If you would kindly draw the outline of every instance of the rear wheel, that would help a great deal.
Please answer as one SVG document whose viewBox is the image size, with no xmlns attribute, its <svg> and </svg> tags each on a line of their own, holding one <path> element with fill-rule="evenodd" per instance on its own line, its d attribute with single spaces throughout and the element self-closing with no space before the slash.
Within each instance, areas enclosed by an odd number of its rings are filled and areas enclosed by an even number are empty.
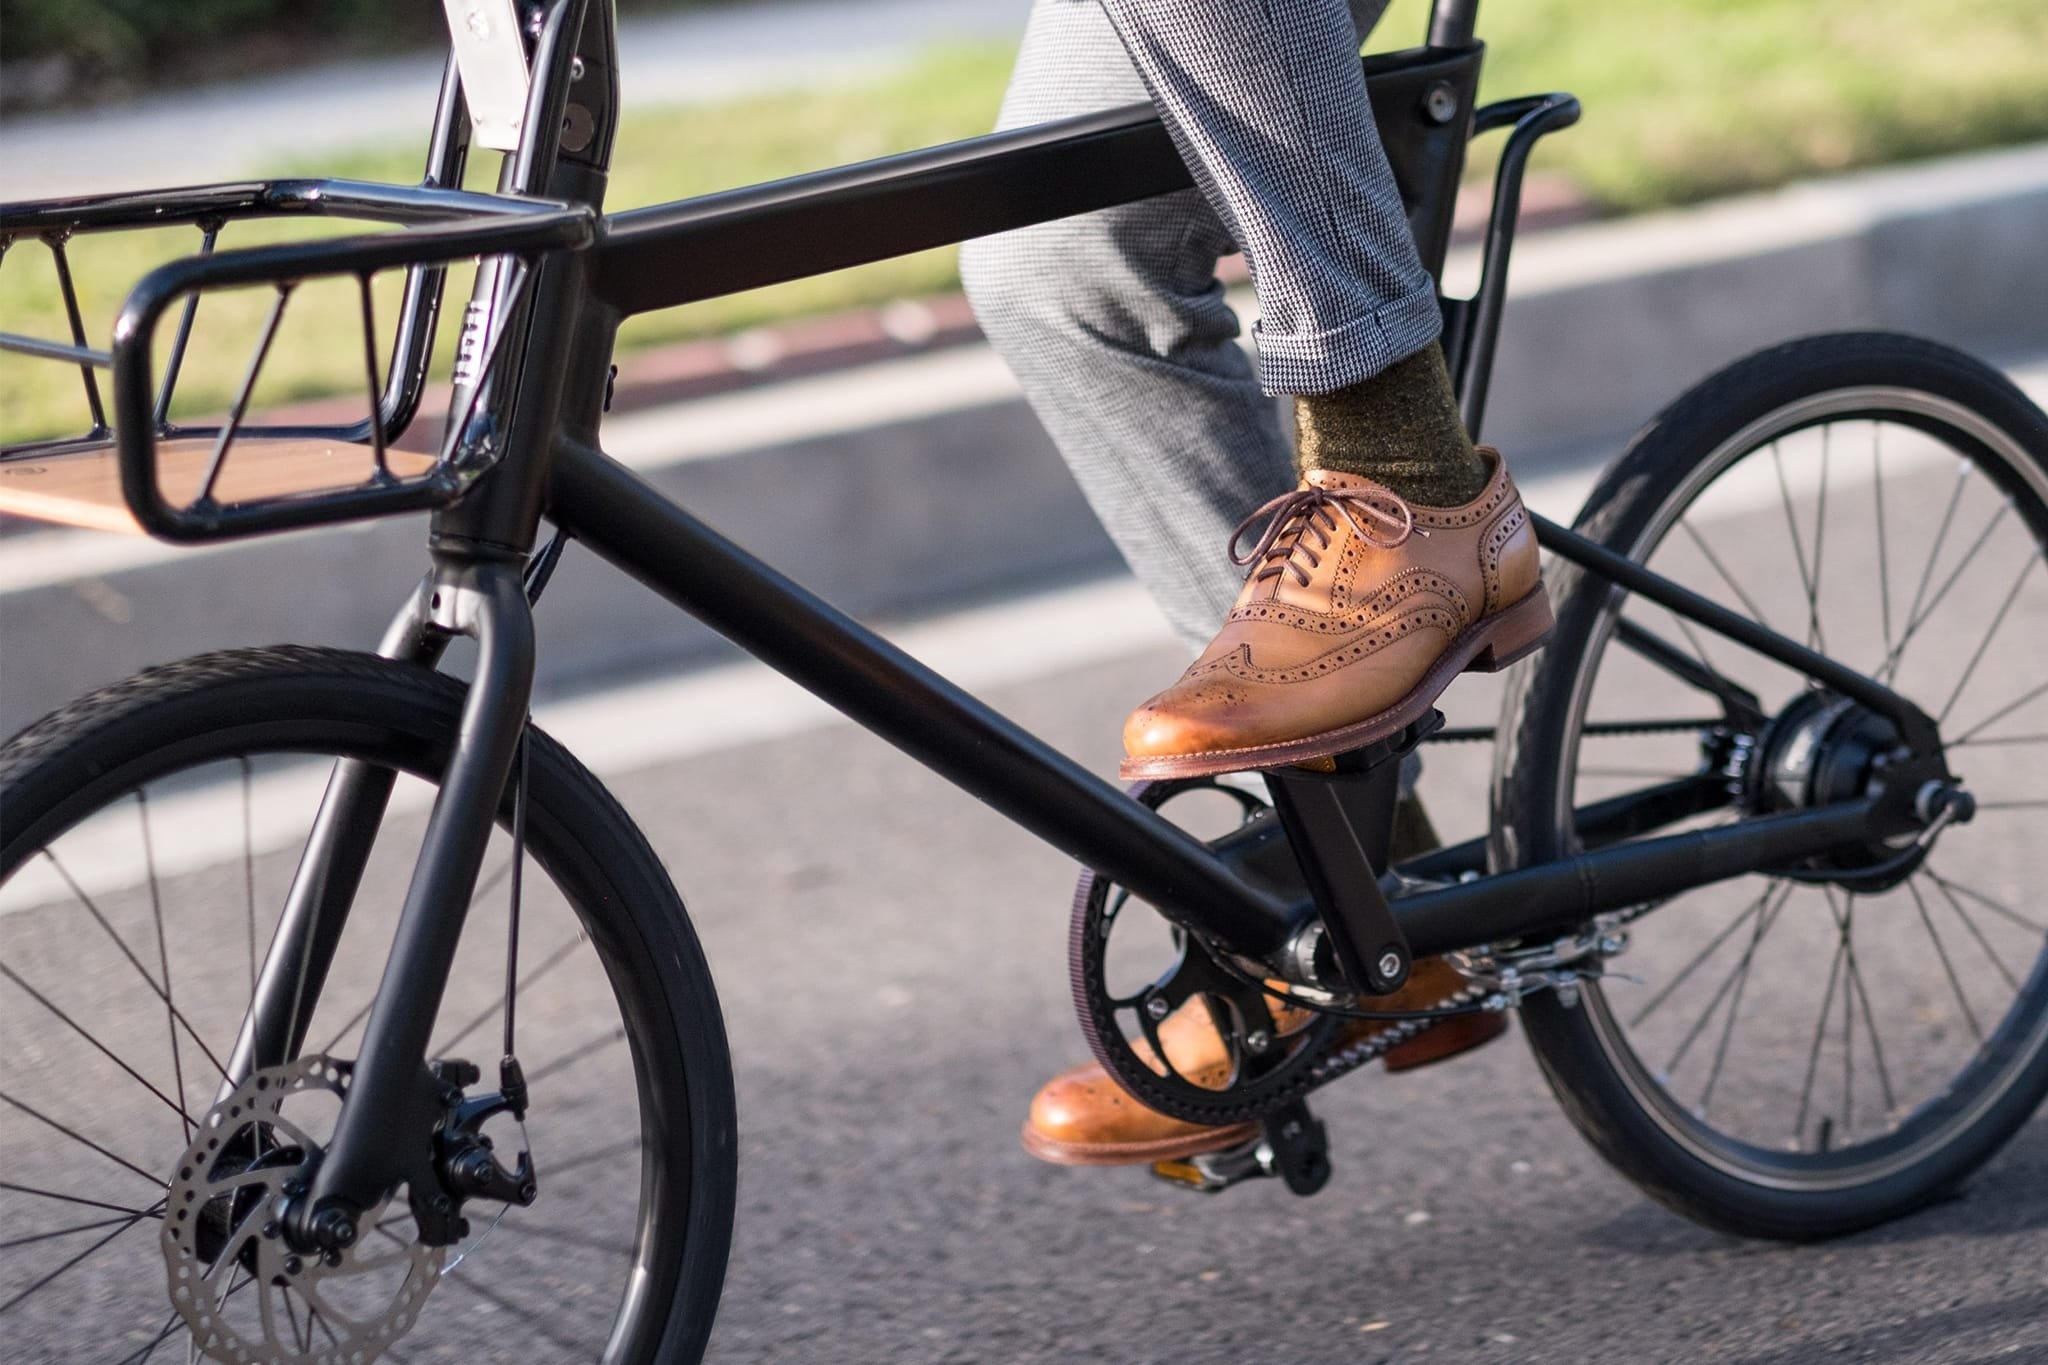
<svg viewBox="0 0 2048 1365">
<path fill-rule="evenodd" d="M 1938 720 L 1948 765 L 1977 799 L 1975 818 L 1942 831 L 1924 858 L 1879 877 L 1851 873 L 1897 856 L 1896 845 L 1849 850 L 1794 877 L 1751 875 L 1630 912 L 1631 947 L 1572 1003 L 1544 994 L 1524 1006 L 1525 1031 L 1568 1115 L 1614 1165 L 1658 1199 L 1696 1220 L 1739 1233 L 1791 1239 L 1839 1234 L 1897 1216 L 1940 1196 L 1999 1149 L 2048 1093 L 2048 848 L 2038 834 L 2048 783 L 2048 418 L 1998 373 L 1946 347 L 1898 336 L 1854 333 L 1795 342 L 1738 362 L 1672 405 L 1604 477 L 1579 517 L 1578 530 L 1687 587 L 1889 683 Z M 1655 834 L 1851 798 L 1868 786 L 1888 724 L 1798 675 L 1566 565 L 1551 566 L 1558 631 L 1511 683 L 1497 778 L 1496 861 L 1523 866 L 1646 832 L 1599 823 L 1600 803 L 1660 784 L 1690 812 Z"/>
<path fill-rule="evenodd" d="M 166 1275 L 205 1276 L 217 1359 L 370 1359 L 388 1347 L 376 1323 L 402 1329 L 394 1359 L 695 1361 L 704 1349 L 723 1276 L 735 1195 L 734 1106 L 729 1058 L 709 972 L 669 879 L 639 833 L 588 771 L 536 730 L 531 751 L 515 1041 L 532 1097 L 523 1127 L 500 1115 L 487 1129 L 505 1166 L 530 1150 L 540 1195 L 530 1207 L 470 1199 L 466 1238 L 423 1252 L 402 1196 L 364 1222 L 363 1255 L 313 1287 L 318 1265 L 282 1273 L 287 1247 L 260 1233 L 244 1204 L 319 1141 L 343 1090 L 465 694 L 459 683 L 426 670 L 338 651 L 284 648 L 206 656 L 152 671 L 79 702 L 19 734 L 0 753 L 0 1146 L 8 1155 L 0 1207 L 0 1333 L 26 1358 L 101 1362 L 188 1359 L 187 1321 L 165 1298 Z M 180 1161 L 222 1096 L 223 1074 L 332 760 L 359 759 L 396 774 L 396 787 L 295 1068 L 277 1068 L 267 1094 L 292 1093 L 251 1119 L 254 1081 L 237 1093 L 243 1145 L 265 1151 L 242 1172 Z M 512 840 L 494 835 L 438 1017 L 431 1056 L 476 1062 L 493 1090 L 502 1038 Z M 166 1202 L 207 1210 L 196 1234 L 167 1219 Z"/>
</svg>

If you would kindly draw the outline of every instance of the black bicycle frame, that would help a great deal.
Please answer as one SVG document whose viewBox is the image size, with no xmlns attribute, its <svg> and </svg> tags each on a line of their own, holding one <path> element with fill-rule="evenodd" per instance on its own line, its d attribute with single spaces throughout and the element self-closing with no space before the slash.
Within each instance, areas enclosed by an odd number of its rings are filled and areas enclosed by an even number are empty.
<svg viewBox="0 0 2048 1365">
<path fill-rule="evenodd" d="M 1300 971 L 1286 951 L 1319 917 L 1313 897 L 1254 872 L 1254 851 L 1195 840 L 736 546 L 600 452 L 598 432 L 614 335 L 627 316 L 1169 192 L 1191 181 L 1150 107 L 1120 109 L 760 186 L 599 218 L 617 112 L 615 25 L 610 0 L 550 0 L 534 47 L 527 129 L 565 129 L 557 139 L 530 135 L 502 173 L 501 193 L 552 200 L 590 214 L 589 243 L 538 254 L 525 287 L 509 305 L 502 274 L 481 278 L 478 299 L 500 312 L 506 343 L 478 404 L 502 438 L 499 462 L 432 522 L 433 570 L 386 640 L 386 654 L 431 664 L 452 634 L 476 637 L 479 665 L 333 1142 L 291 1221 L 297 1238 L 322 1246 L 405 1177 L 387 1133 L 406 1130 L 432 1096 L 424 1052 L 491 824 L 508 807 L 507 782 L 526 716 L 534 643 L 520 576 L 543 518 L 925 765 L 1191 929 L 1286 974 Z M 1541 935 L 1718 879 L 1795 864 L 1919 828 L 1908 797 L 1885 796 L 1596 848 L 1575 857 L 1396 899 L 1391 913 L 1416 955 Z M 1477 0 L 1437 0 L 1427 47 L 1367 61 L 1376 116 L 1427 265 L 1439 272 L 1466 141 L 1474 131 L 1510 126 L 1478 295 L 1446 302 L 1446 345 L 1472 427 L 1479 426 L 1497 331 L 1522 166 L 1535 139 L 1578 115 L 1568 95 L 1473 109 L 1482 50 L 1472 37 Z M 347 761 L 339 765 L 274 942 L 236 1058 L 244 1066 L 284 1060 L 298 1048 L 309 979 L 316 990 L 388 790 Z M 1891 690 L 1539 516 L 1538 539 L 1554 554 L 1825 684 L 1888 718 L 1915 754 L 1933 753 L 1933 722 Z M 1707 808 L 1711 781 L 1647 793 L 1656 817 L 1599 816 L 1627 836 Z M 460 166 L 465 123 L 451 74 L 434 143 L 435 169 Z M 321 248 L 266 247 L 275 261 Z"/>
</svg>

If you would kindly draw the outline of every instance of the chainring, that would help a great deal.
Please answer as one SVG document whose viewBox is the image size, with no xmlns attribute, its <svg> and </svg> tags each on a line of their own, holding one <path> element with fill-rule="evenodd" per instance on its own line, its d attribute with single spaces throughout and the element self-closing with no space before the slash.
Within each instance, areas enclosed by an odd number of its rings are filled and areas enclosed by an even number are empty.
<svg viewBox="0 0 2048 1365">
<path fill-rule="evenodd" d="M 1070 980 L 1080 1025 L 1095 1057 L 1124 1088 L 1146 1106 L 1176 1119 L 1210 1125 L 1227 1125 L 1264 1118 L 1331 1077 L 1321 1064 L 1342 1020 L 1318 1013 L 1284 1034 L 1276 1022 L 1272 998 L 1238 971 L 1222 965 L 1216 950 L 1193 933 L 1174 927 L 1177 960 L 1137 992 L 1117 996 L 1107 982 L 1110 938 L 1133 899 L 1128 891 L 1088 870 L 1077 884 L 1070 925 Z M 1218 1085 L 1199 1084 L 1176 1069 L 1160 1039 L 1160 1025 L 1184 1009 L 1205 1009 L 1223 1042 L 1224 1070 Z M 1198 790 L 1219 792 L 1235 800 L 1245 821 L 1268 809 L 1256 796 L 1207 776 L 1137 784 L 1130 794 L 1155 810 L 1174 798 Z"/>
<path fill-rule="evenodd" d="M 339 1102 L 349 1083 L 347 1065 L 319 1055 L 253 1073 L 202 1119 L 169 1187 L 161 1238 L 173 1307 L 189 1326 L 196 1349 L 208 1358 L 245 1365 L 369 1365 L 411 1328 L 442 1271 L 447 1251 L 402 1234 L 411 1218 L 387 1202 L 363 1215 L 364 1241 L 339 1253 L 299 1255 L 284 1239 L 280 1223 L 288 1186 L 299 1188 L 321 1153 L 318 1143 L 283 1110 L 324 1094 Z"/>
</svg>

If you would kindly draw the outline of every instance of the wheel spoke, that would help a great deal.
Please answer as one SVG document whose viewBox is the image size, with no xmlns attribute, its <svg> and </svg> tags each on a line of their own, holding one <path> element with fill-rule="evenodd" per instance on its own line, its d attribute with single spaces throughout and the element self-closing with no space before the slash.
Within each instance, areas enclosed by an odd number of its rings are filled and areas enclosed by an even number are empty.
<svg viewBox="0 0 2048 1365">
<path fill-rule="evenodd" d="M 279 1297 L 283 1303 L 287 1320 L 295 1343 L 301 1352 L 309 1350 L 311 1346 L 310 1336 L 311 1328 L 310 1321 L 302 1329 L 296 1313 L 293 1309 L 291 1294 L 280 1286 Z"/>
<path fill-rule="evenodd" d="M 559 1242 L 608 1253 L 623 1254 L 630 1249 L 619 1240 L 606 1240 L 587 1231 L 550 1224 L 545 1224 L 522 1218 L 515 1225 L 523 1232 L 543 1236 L 551 1242 Z"/>
<path fill-rule="evenodd" d="M 159 1189 L 164 1187 L 165 1181 L 160 1177 L 83 1136 L 73 1129 L 14 1098 L 11 1094 L 0 1090 L 0 1101 L 8 1104 L 85 1147 L 140 1176 Z"/>
<path fill-rule="evenodd" d="M 1792 1131 L 1795 1144 L 1803 1146 L 1804 1122 L 1810 1107 L 1812 1091 L 1818 1072 L 1819 1062 L 1828 1023 L 1831 1016 L 1836 984 L 1841 972 L 1843 948 L 1838 938 L 1824 992 L 1822 1011 L 1814 1032 L 1798 1109 Z"/>
<path fill-rule="evenodd" d="M 1781 497 L 1781 502 L 1793 546 L 1801 584 L 1808 604 L 1808 631 L 1806 643 L 1825 652 L 1824 637 L 1820 636 L 1817 603 L 1817 576 L 1809 570 L 1784 469 L 1779 443 L 1774 440 L 1769 447 Z"/>
<path fill-rule="evenodd" d="M 551 1161 L 548 1166 L 548 1173 L 555 1175 L 640 1149 L 642 1144 L 638 1136 L 582 1153 L 572 1157 Z"/>
<path fill-rule="evenodd" d="M 1734 577 L 1718 555 L 1688 519 L 1681 518 L 1677 524 L 1756 621 L 1767 628 L 1773 629 L 1767 616 Z"/>
<path fill-rule="evenodd" d="M 1779 894 L 1775 904 L 1765 906 L 1758 917 L 1749 943 L 1734 968 L 1717 989 L 1704 1010 L 1687 1033 L 1665 1069 L 1665 1075 L 1674 1077 L 1683 1057 L 1707 1026 L 1722 1000 L 1729 997 L 1731 990 L 1739 1001 L 1741 984 L 1746 981 L 1758 946 L 1773 924 L 1789 897 L 1793 884 L 1785 883 L 1776 889 Z M 1713 1088 L 1711 1077 L 1707 1089 Z"/>
<path fill-rule="evenodd" d="M 571 957 L 578 945 L 585 941 L 580 931 L 571 935 L 519 982 L 519 990 L 526 990 L 542 977 Z M 437 1054 L 444 1055 L 472 1035 L 501 1012 L 504 1003 L 502 997 L 471 1018 L 457 1033 L 441 1042 L 436 1049 Z"/>
<path fill-rule="evenodd" d="M 1968 683 L 2033 570 L 2041 561 L 2031 556 L 2022 567 L 2018 576 L 1998 608 L 1991 625 L 1971 656 L 1946 703 L 1937 717 L 1937 723 L 1945 722 Z"/>
<path fill-rule="evenodd" d="M 374 997 L 361 1005 L 337 1030 L 321 1050 L 322 1054 L 332 1054 L 347 1035 L 367 1018 L 374 1003 Z M 471 903 L 472 908 L 477 899 L 495 889 L 509 873 L 512 863 L 508 860 L 505 864 L 480 880 L 472 894 Z"/>
<path fill-rule="evenodd" d="M 1951 959 L 1926 907 L 1925 902 L 1915 882 L 1909 879 L 1906 886 L 1915 904 L 1918 915 L 1928 933 L 1960 1007 L 1977 1041 L 1982 1043 L 1984 1034 L 1964 991 Z"/>
<path fill-rule="evenodd" d="M 585 1345 L 567 1340 L 551 1329 L 548 1318 L 532 1308 L 497 1291 L 480 1276 L 464 1275 L 444 1278 L 440 1283 L 444 1286 L 455 1286 L 466 1290 L 511 1316 L 537 1335 L 560 1348 L 579 1353 L 587 1349 Z"/>
<path fill-rule="evenodd" d="M 1905 649 L 1923 626 L 1934 617 L 1941 603 L 1990 539 L 1996 527 L 2011 510 L 2012 504 L 2008 502 L 2000 505 L 1945 581 L 1940 589 L 1919 614 L 1910 616 L 1899 640 L 1877 673 L 1881 680 L 1888 683 L 1895 677 L 1902 662 Z"/>
<path fill-rule="evenodd" d="M 136 1352 L 122 1358 L 118 1365 L 144 1365 L 155 1353 L 156 1349 L 183 1325 L 180 1315 L 174 1311 L 156 1335 Z"/>
<path fill-rule="evenodd" d="M 1984 894 L 1965 885 L 1944 877 L 1928 865 L 1924 871 L 1947 893 L 1959 893 L 2001 916 L 2037 934 L 2048 935 L 2048 927 L 2026 918 L 2016 911 Z"/>
<path fill-rule="evenodd" d="M 1718 680 L 1718 686 L 1711 690 L 1725 705 L 1743 694 L 1743 688 L 1739 688 L 1706 657 L 1706 647 L 1692 627 L 1692 622 L 1660 603 L 1659 608 L 1677 627 L 1677 632 L 1686 636 L 1686 641 L 1708 677 Z M 1633 622 L 1621 622 L 1628 625 Z"/>
<path fill-rule="evenodd" d="M 7 1250 L 26 1245 L 117 1225 L 124 1228 L 141 1217 L 151 1216 L 146 1214 L 128 1214 L 128 1215 L 96 1220 L 0 1241 L 0 1250 Z"/>
<path fill-rule="evenodd" d="M 625 1041 L 627 1034 L 624 1026 L 618 1026 L 573 1048 L 543 1064 L 527 1070 L 526 1076 L 529 1087 L 538 1082 L 594 1055 Z"/>
<path fill-rule="evenodd" d="M 2008 746 L 2041 744 L 2048 743 L 2048 734 L 2032 734 L 2028 735 L 1991 737 L 1977 739 L 1960 739 L 1948 742 L 1945 747 L 1950 749 L 1975 746 Z"/>
<path fill-rule="evenodd" d="M 1757 948 L 1770 925 L 1770 917 L 1759 916 L 1755 930 L 1739 966 L 1734 989 L 1710 1070 L 1698 1106 L 1698 1112 L 1703 1117 L 1709 1110 L 1713 1093 L 1723 1068 L 1740 1011 L 1741 1001 Z"/>
<path fill-rule="evenodd" d="M 275 1342 L 277 1334 L 276 1314 L 272 1299 L 272 1290 L 275 1286 L 268 1284 L 259 1284 L 257 1299 L 260 1320 L 265 1339 Z"/>
<path fill-rule="evenodd" d="M 0 1180 L 0 1190 L 28 1195 L 55 1201 L 139 1216 L 148 1216 L 148 1211 L 62 1192 Z"/>
<path fill-rule="evenodd" d="M 227 1071 L 186 1018 L 171 1004 L 168 994 L 151 975 L 113 927 L 103 912 L 49 848 L 45 847 L 39 851 L 139 975 L 154 995 L 166 1005 L 177 1025 L 182 1026 L 188 1038 L 207 1058 L 224 1080 L 227 1075 Z"/>
<path fill-rule="evenodd" d="M 113 1241 L 149 1215 L 138 1214 L 126 1220 L 91 1245 L 76 1253 L 53 1270 L 0 1306 L 1 1317 L 55 1281 L 74 1267 Z"/>
<path fill-rule="evenodd" d="M 1930 870 L 1928 874 L 1940 892 L 1998 972 L 2016 992 L 2019 988 L 2019 981 L 1992 946 L 1975 921 L 1949 888 L 1933 877 Z"/>
<path fill-rule="evenodd" d="M 1855 893 L 1847 892 L 1841 916 L 1845 935 L 1848 940 L 1846 962 L 1848 971 L 1847 982 L 1854 992 L 1854 999 L 1860 1001 L 1865 1027 L 1870 1039 L 1872 1055 L 1888 1114 L 1896 1111 L 1897 1105 L 1866 985 L 1862 977 L 1853 946 Z M 1827 893 L 1831 911 L 1833 907 L 1833 888 L 1823 887 Z"/>
<path fill-rule="evenodd" d="M 1909 631 L 1918 619 L 1921 605 L 1958 509 L 1971 467 L 1967 461 L 1959 462 L 1956 480 L 1911 602 L 1905 614 L 1905 628 Z M 1895 663 L 1907 642 L 1902 638 L 1889 648 L 1884 663 L 1895 671 Z M 1884 672 L 1881 676 L 1888 682 L 1890 674 Z"/>
<path fill-rule="evenodd" d="M 1638 1027 L 1677 990 L 1691 975 L 1703 963 L 1752 916 L 1761 912 L 1769 898 L 1778 888 L 1778 883 L 1771 883 L 1763 893 L 1725 927 L 1668 982 L 1636 1015 L 1630 1022 L 1630 1027 Z"/>
<path fill-rule="evenodd" d="M 70 1016 L 3 963 L 0 963 L 0 976 L 11 982 L 159 1100 L 179 1117 L 189 1135 L 193 1125 L 189 1113 L 180 1102 L 175 1101 L 147 1079 Z"/>
<path fill-rule="evenodd" d="M 2048 681 L 2044 681 L 1998 709 L 1963 732 L 1949 747 L 1972 742 L 1982 730 L 2048 692 Z M 2042 737 L 2034 736 L 2020 742 L 2031 742 Z M 1977 741 L 1994 744 L 1997 740 Z"/>
<path fill-rule="evenodd" d="M 166 1008 L 166 1031 L 170 1045 L 175 1089 L 179 1097 L 178 1108 L 186 1141 L 190 1140 L 195 1127 L 183 1106 L 185 1091 L 181 1050 L 178 1039 L 179 1018 L 175 1004 L 159 880 L 155 863 L 147 797 L 139 787 L 134 793 L 144 849 L 146 876 L 158 944 L 164 1003 Z"/>
</svg>

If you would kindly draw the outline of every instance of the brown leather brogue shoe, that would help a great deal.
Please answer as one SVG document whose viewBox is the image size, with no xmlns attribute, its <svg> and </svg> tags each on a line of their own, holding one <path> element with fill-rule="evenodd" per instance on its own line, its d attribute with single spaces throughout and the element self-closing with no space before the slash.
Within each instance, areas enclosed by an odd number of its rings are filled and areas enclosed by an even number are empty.
<svg viewBox="0 0 2048 1365">
<path fill-rule="evenodd" d="M 1259 1134 L 1258 1123 L 1218 1127 L 1192 1123 L 1159 1114 L 1132 1097 L 1099 1064 L 1089 1063 L 1054 1076 L 1035 1096 L 1022 1131 L 1022 1145 L 1033 1157 L 1063 1165 L 1126 1165 L 1184 1158 L 1237 1145 Z M 1210 1075 L 1220 1082 L 1229 1064 L 1223 1044 L 1200 1001 L 1190 1001 L 1160 1025 L 1161 1043 L 1181 1074 L 1200 1085 Z M 1452 1018 L 1387 1051 L 1382 1063 L 1392 1072 L 1416 1068 L 1475 1048 L 1506 1031 L 1505 1016 L 1488 1012 Z M 1466 979 L 1440 957 L 1418 960 L 1402 990 L 1372 1002 L 1390 1011 L 1427 1008 L 1463 988 Z M 1338 1045 L 1348 1047 L 1371 1037 L 1386 1025 L 1359 1019 L 1339 1034 Z M 1274 1020 L 1283 1034 L 1299 1030 L 1309 1021 L 1306 1012 L 1277 1006 Z"/>
<path fill-rule="evenodd" d="M 1329 757 L 1393 735 L 1421 718 L 1460 670 L 1497 670 L 1539 646 L 1553 624 L 1529 519 L 1497 450 L 1481 448 L 1493 474 L 1481 496 L 1454 509 L 1413 506 L 1367 478 L 1326 470 L 1309 470 L 1300 488 L 1254 513 L 1233 541 L 1233 558 L 1250 566 L 1247 582 L 1220 633 L 1174 685 L 1137 708 L 1125 726 L 1124 778 L 1168 778 L 1282 766 Z M 1271 519 L 1249 554 L 1237 555 L 1235 543 L 1263 515 Z"/>
</svg>

